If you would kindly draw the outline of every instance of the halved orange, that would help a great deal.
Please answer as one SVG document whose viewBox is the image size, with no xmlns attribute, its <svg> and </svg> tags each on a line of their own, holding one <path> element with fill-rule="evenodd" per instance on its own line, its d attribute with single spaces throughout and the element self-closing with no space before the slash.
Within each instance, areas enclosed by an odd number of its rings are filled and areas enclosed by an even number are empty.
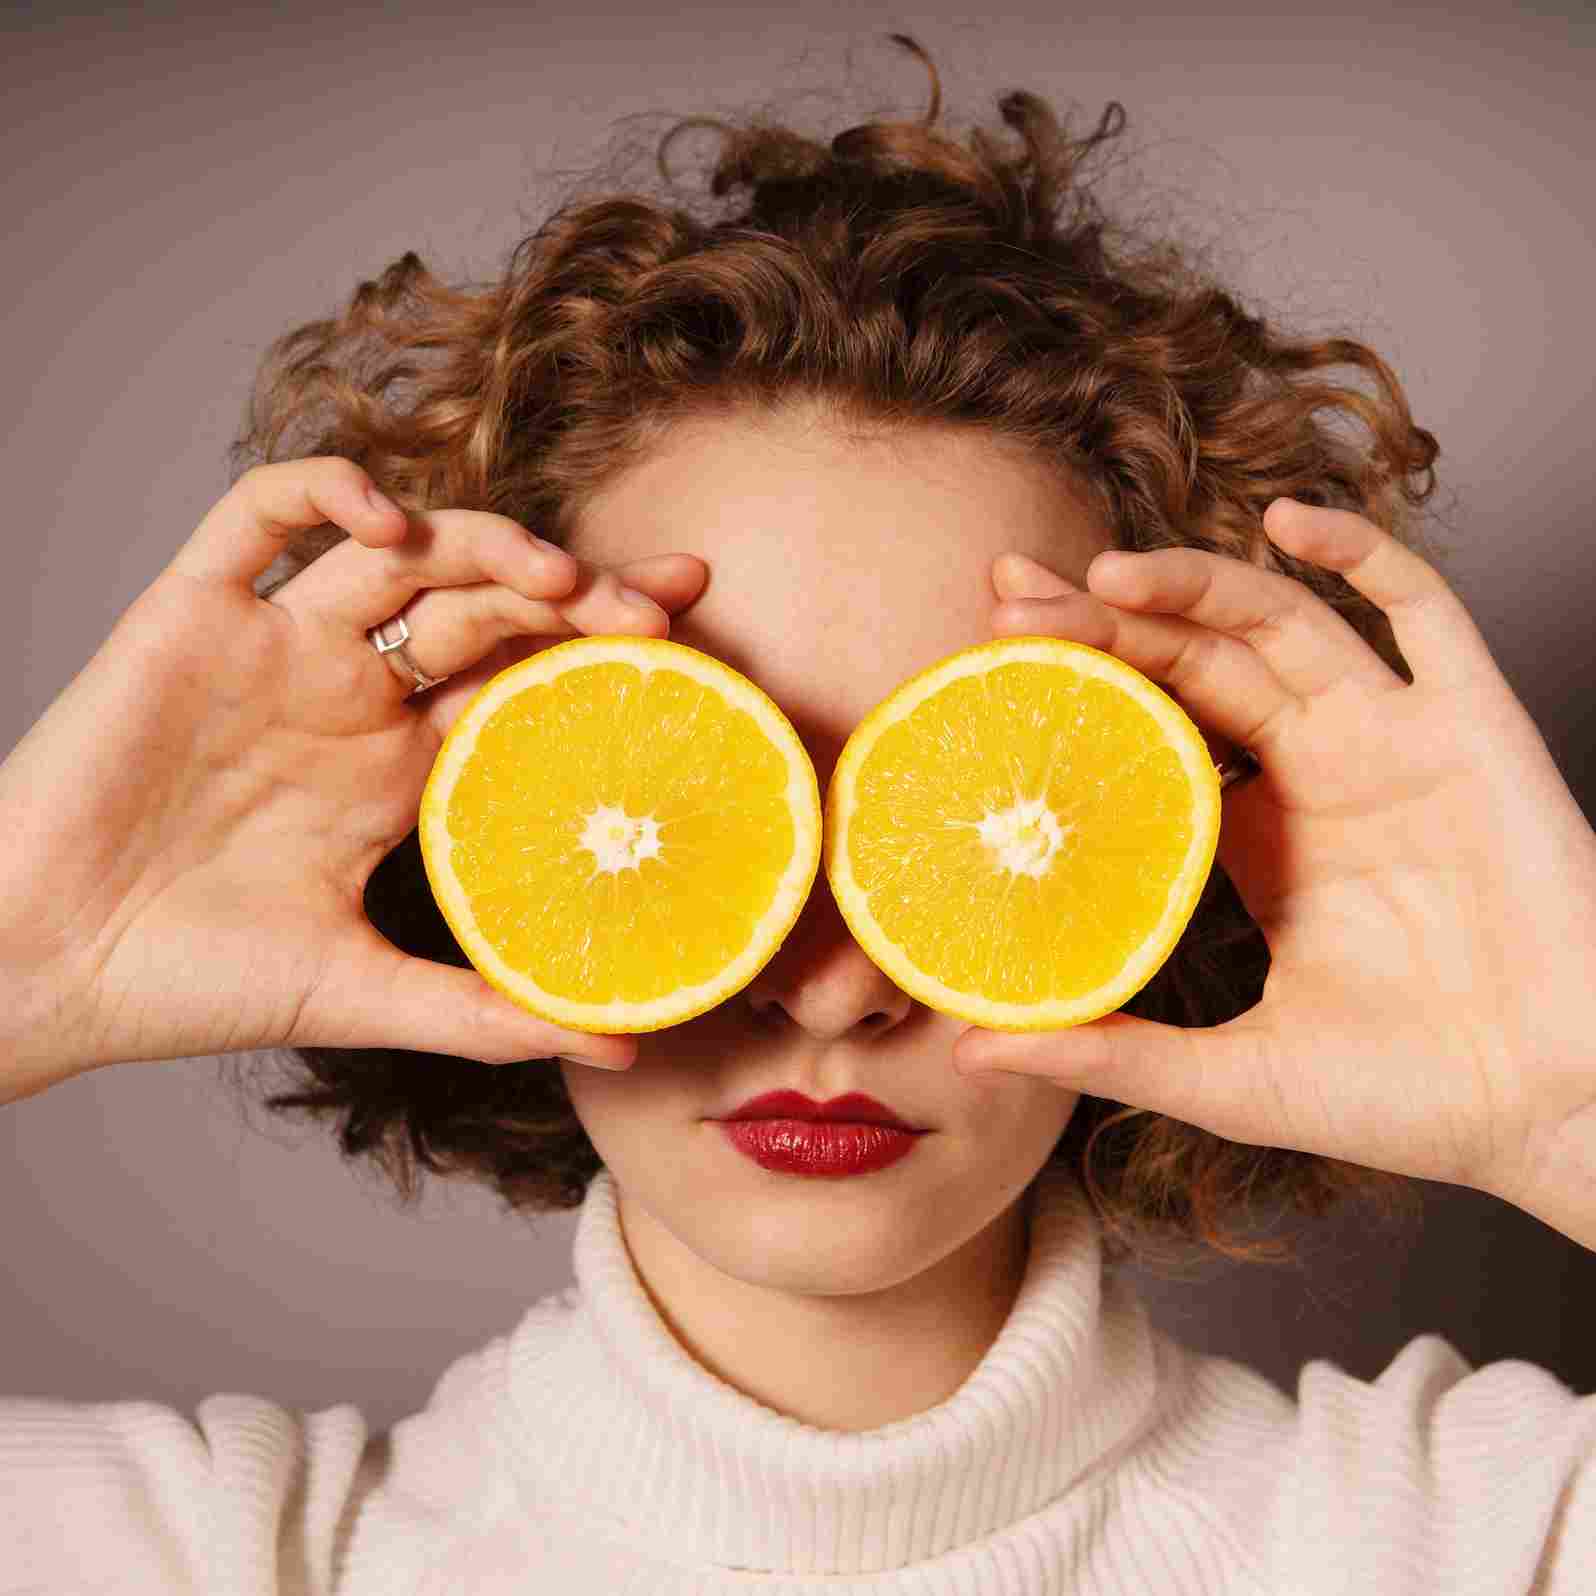
<svg viewBox="0 0 1596 1596">
<path fill-rule="evenodd" d="M 820 867 L 822 819 L 815 769 L 796 731 L 770 698 L 749 679 L 704 652 L 667 640 L 614 635 L 578 638 L 542 650 L 491 678 L 469 702 L 440 747 L 420 804 L 419 843 L 432 892 L 463 951 L 492 986 L 533 1014 L 574 1030 L 608 1033 L 649 1031 L 680 1023 L 719 1004 L 753 980 L 795 924 Z"/>
<path fill-rule="evenodd" d="M 1014 637 L 963 649 L 908 680 L 872 710 L 846 741 L 825 800 L 824 866 L 839 909 L 864 951 L 901 989 L 936 1010 L 992 1030 L 1026 1031 L 1076 1026 L 1120 1007 L 1157 973 L 1195 911 L 1216 852 L 1221 816 L 1219 779 L 1202 733 L 1170 695 L 1117 656 L 1054 637 Z"/>
</svg>

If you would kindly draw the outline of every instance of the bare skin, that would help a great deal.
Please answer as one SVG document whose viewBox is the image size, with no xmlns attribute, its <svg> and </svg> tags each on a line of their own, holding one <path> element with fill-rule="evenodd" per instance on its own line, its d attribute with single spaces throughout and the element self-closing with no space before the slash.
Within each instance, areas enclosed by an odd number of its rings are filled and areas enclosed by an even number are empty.
<svg viewBox="0 0 1596 1596">
<path fill-rule="evenodd" d="M 1491 1192 L 1596 1247 L 1596 838 L 1463 607 L 1434 570 L 1362 517 L 1275 501 L 1263 527 L 1288 552 L 1339 571 L 1386 610 L 1416 680 L 1404 684 L 1322 601 L 1276 572 L 1190 548 L 1101 560 L 1109 538 L 1062 475 L 978 434 L 847 435 L 797 412 L 776 421 L 686 426 L 584 509 L 569 552 L 541 547 L 505 518 L 447 509 L 409 517 L 368 505 L 364 474 L 344 460 L 304 461 L 251 473 L 235 486 L 1 767 L 0 961 L 13 999 L 0 1019 L 0 1097 L 17 1098 L 107 1063 L 286 1045 L 400 1046 L 501 1063 L 558 1053 L 576 1110 L 617 1182 L 626 1242 L 663 1320 L 705 1367 L 775 1409 L 832 1429 L 865 1430 L 926 1410 L 959 1389 L 1002 1327 L 1024 1275 L 1027 1190 L 1085 1090 L 1184 1119 L 1239 1142 L 1288 1147 Z M 1270 942 L 1273 964 L 1262 1003 L 1230 1024 L 1193 1033 L 1116 1014 L 1066 1032 L 1004 1037 L 967 1029 L 913 1005 L 854 945 L 821 877 L 795 930 L 749 988 L 698 1021 L 640 1038 L 586 1036 L 530 1019 L 470 972 L 404 958 L 364 921 L 360 894 L 371 869 L 409 830 L 440 739 L 480 681 L 552 638 L 628 630 L 690 642 L 754 677 L 790 716 L 825 783 L 849 730 L 908 674 L 989 635 L 1063 635 L 1110 651 L 1177 693 L 1218 751 L 1251 746 L 1264 773 L 1227 796 L 1219 859 Z M 712 1122 L 750 1094 L 786 1084 L 820 1097 L 865 1089 L 929 1132 L 913 1155 L 877 1175 L 827 1182 L 775 1175 L 740 1159 Z M 352 537 L 267 600 L 251 590 L 291 528 L 331 520 Z M 419 665 L 449 682 L 418 696 L 364 634 L 407 602 Z M 664 606 L 653 613 L 626 604 L 622 579 Z"/>
<path fill-rule="evenodd" d="M 368 475 L 344 459 L 320 458 L 258 467 L 241 478 L 119 621 L 103 645 L 0 765 L 0 812 L 8 843 L 0 858 L 0 958 L 10 999 L 0 1020 L 0 1101 L 22 1098 L 95 1066 L 291 1045 L 401 1046 L 499 1063 L 562 1050 L 615 1067 L 632 1057 L 628 1039 L 588 1036 L 532 1019 L 471 972 L 403 956 L 368 924 L 361 892 L 374 867 L 415 825 L 421 791 L 445 732 L 475 688 L 500 667 L 499 644 L 607 632 L 665 635 L 669 616 L 625 603 L 622 583 L 644 590 L 668 610 L 696 596 L 706 577 L 700 561 L 665 553 L 620 573 L 581 563 L 501 516 L 449 509 L 406 516 L 367 501 Z M 265 600 L 251 590 L 292 531 L 327 521 L 352 534 Z M 407 612 L 420 668 L 452 679 L 412 700 L 409 681 L 364 635 L 419 594 Z"/>
</svg>

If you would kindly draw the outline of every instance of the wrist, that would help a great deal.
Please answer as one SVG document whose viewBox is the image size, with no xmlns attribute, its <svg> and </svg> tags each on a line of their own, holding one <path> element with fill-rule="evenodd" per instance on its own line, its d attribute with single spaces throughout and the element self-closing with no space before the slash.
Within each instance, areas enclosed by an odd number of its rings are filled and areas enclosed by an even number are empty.
<svg viewBox="0 0 1596 1596">
<path fill-rule="evenodd" d="M 1479 1188 L 1535 1217 L 1586 1248 L 1596 1252 L 1596 1098 L 1537 1139 L 1513 1174 L 1483 1185 Z M 1596 1084 L 1596 1059 L 1591 1060 L 1589 1079 Z"/>
<path fill-rule="evenodd" d="M 3 964 L 5 1001 L 0 1007 L 0 1104 L 24 1100 L 92 1066 L 72 1047 L 67 988 L 52 969 L 25 970 L 12 963 Z"/>
</svg>

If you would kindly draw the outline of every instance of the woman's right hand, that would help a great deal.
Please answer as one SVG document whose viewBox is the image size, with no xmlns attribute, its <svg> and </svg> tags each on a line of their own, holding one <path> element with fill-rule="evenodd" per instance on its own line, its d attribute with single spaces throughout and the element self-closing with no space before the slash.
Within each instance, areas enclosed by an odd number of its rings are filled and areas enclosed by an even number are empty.
<svg viewBox="0 0 1596 1596">
<path fill-rule="evenodd" d="M 0 767 L 0 972 L 9 995 L 0 1019 L 0 1101 L 26 1097 L 62 1079 L 111 1062 L 189 1057 L 282 1046 L 396 1047 L 498 1063 L 556 1054 L 624 1068 L 636 1054 L 630 1038 L 589 1035 L 538 1020 L 495 991 L 476 971 L 405 956 L 373 927 L 363 911 L 363 889 L 376 864 L 416 826 L 421 794 L 446 731 L 484 680 L 535 650 L 526 640 L 625 632 L 659 637 L 703 588 L 708 567 L 686 553 L 649 558 L 609 571 L 581 563 L 501 515 L 457 509 L 404 512 L 368 501 L 369 475 L 347 459 L 326 456 L 255 467 L 239 479 Z M 351 534 L 263 599 L 253 587 L 292 533 L 330 522 Z M 419 668 L 450 680 L 414 697 L 404 669 L 376 652 L 365 632 L 405 609 Z M 623 601 L 623 583 L 663 606 L 656 614 Z"/>
</svg>

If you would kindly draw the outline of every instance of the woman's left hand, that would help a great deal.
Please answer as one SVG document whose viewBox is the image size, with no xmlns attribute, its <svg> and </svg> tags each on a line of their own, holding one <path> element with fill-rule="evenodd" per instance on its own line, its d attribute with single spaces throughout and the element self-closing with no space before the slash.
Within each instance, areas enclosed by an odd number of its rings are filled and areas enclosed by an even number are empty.
<svg viewBox="0 0 1596 1596">
<path fill-rule="evenodd" d="M 994 566 L 997 635 L 1061 635 L 1113 653 L 1172 692 L 1204 732 L 1254 751 L 1261 774 L 1227 791 L 1217 858 L 1268 943 L 1272 963 L 1258 1005 L 1211 1029 L 1159 1025 L 1120 1012 L 1072 1029 L 1032 1033 L 964 1032 L 955 1066 L 1019 1072 L 1175 1117 L 1237 1142 L 1298 1150 L 1494 1193 L 1596 1249 L 1596 837 L 1462 602 L 1427 561 L 1360 515 L 1275 499 L 1263 517 L 1267 536 L 1289 555 L 1338 572 L 1386 613 L 1415 681 L 1407 685 L 1337 612 L 1298 581 L 1253 564 L 1190 547 L 1097 557 L 1081 590 L 1025 560 L 1003 555 Z"/>
</svg>

